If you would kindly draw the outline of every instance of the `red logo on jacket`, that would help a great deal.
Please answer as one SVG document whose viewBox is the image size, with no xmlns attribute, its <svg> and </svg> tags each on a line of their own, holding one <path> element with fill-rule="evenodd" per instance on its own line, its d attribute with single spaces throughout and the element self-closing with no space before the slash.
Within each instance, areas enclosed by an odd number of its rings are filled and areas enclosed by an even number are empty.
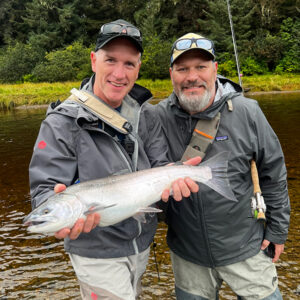
<svg viewBox="0 0 300 300">
<path fill-rule="evenodd" d="M 44 149 L 47 145 L 45 141 L 40 141 L 38 144 L 38 148 L 40 149 Z"/>
</svg>

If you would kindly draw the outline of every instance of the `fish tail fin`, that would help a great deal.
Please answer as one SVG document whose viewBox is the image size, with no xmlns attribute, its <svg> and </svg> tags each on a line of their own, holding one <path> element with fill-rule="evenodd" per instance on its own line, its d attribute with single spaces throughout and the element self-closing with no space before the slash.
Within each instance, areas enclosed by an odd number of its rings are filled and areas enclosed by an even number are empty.
<svg viewBox="0 0 300 300">
<path fill-rule="evenodd" d="M 201 162 L 199 166 L 203 166 L 208 165 L 210 168 L 212 172 L 212 179 L 203 183 L 208 186 L 223 196 L 228 199 L 236 202 L 238 201 L 235 196 L 230 186 L 229 180 L 227 175 L 228 165 L 228 160 L 231 152 L 225 151 L 214 156 L 203 163 L 202 164 Z"/>
</svg>

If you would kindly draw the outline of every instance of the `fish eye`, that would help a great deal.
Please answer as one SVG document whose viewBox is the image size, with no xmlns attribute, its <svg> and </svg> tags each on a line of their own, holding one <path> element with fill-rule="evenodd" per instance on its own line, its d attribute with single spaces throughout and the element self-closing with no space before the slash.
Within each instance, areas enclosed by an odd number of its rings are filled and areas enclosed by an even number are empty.
<svg viewBox="0 0 300 300">
<path fill-rule="evenodd" d="M 43 214 L 48 214 L 49 212 L 49 210 L 48 209 L 44 209 Z"/>
</svg>

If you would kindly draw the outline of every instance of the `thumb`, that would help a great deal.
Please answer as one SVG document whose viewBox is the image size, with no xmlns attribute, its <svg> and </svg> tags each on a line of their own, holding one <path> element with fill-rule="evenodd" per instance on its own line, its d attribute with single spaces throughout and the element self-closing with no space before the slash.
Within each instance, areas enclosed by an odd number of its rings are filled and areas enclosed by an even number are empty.
<svg viewBox="0 0 300 300">
<path fill-rule="evenodd" d="M 54 188 L 54 192 L 57 193 L 59 193 L 65 190 L 66 189 L 66 185 L 59 183 L 60 184 L 56 184 Z"/>
<path fill-rule="evenodd" d="M 197 156 L 195 157 L 190 159 L 182 163 L 185 165 L 190 165 L 195 166 L 199 164 L 202 160 L 203 159 L 199 156 Z"/>
<path fill-rule="evenodd" d="M 271 241 L 269 241 L 265 239 L 264 239 L 261 246 L 261 250 L 264 250 L 269 246 L 270 242 Z"/>
</svg>

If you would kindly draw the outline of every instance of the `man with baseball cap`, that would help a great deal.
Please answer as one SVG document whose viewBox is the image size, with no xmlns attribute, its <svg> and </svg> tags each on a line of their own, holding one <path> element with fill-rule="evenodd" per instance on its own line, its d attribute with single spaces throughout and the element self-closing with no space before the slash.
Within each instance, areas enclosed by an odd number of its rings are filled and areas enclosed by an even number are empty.
<svg viewBox="0 0 300 300">
<path fill-rule="evenodd" d="M 174 90 L 170 96 L 155 107 L 168 143 L 168 157 L 170 161 L 184 160 L 199 154 L 206 160 L 219 153 L 228 157 L 228 175 L 231 187 L 238 201 L 229 200 L 203 185 L 199 184 L 199 191 L 181 202 L 169 201 L 165 204 L 166 220 L 168 226 L 167 241 L 170 248 L 175 281 L 176 297 L 181 300 L 192 300 L 215 299 L 224 280 L 240 299 L 282 299 L 278 286 L 278 279 L 274 263 L 278 260 L 283 250 L 288 231 L 290 208 L 287 186 L 286 170 L 283 153 L 277 137 L 267 121 L 256 101 L 243 96 L 241 87 L 229 80 L 218 75 L 213 42 L 199 34 L 189 33 L 175 41 L 172 48 L 170 74 Z M 252 160 L 256 161 L 260 186 L 265 203 L 259 206 L 265 214 L 266 220 L 257 216 L 257 203 L 252 201 L 253 189 L 250 164 Z"/>
<path fill-rule="evenodd" d="M 141 63 L 142 45 L 142 35 L 138 28 L 122 19 L 101 26 L 95 49 L 91 54 L 91 63 L 94 74 L 89 80 L 82 84 L 81 90 L 73 89 L 70 97 L 60 105 L 51 104 L 47 112 L 47 116 L 41 126 L 30 165 L 30 184 L 33 209 L 44 202 L 54 192 L 61 192 L 68 186 L 76 183 L 140 170 L 167 163 L 166 148 L 159 123 L 151 109 L 152 105 L 143 102 L 152 96 L 149 91 L 139 86 L 133 87 L 138 75 Z M 83 299 L 135 299 L 141 291 L 141 278 L 146 268 L 150 248 L 155 233 L 157 220 L 155 214 L 146 214 L 144 219 L 140 216 L 129 218 L 113 226 L 103 227 L 97 226 L 102 212 L 88 214 L 85 220 L 80 218 L 71 229 L 65 228 L 56 233 L 56 238 L 65 238 L 65 250 L 69 253 L 72 264 L 78 278 Z M 174 181 L 175 197 L 179 199 L 198 189 L 197 184 L 187 180 Z"/>
</svg>

